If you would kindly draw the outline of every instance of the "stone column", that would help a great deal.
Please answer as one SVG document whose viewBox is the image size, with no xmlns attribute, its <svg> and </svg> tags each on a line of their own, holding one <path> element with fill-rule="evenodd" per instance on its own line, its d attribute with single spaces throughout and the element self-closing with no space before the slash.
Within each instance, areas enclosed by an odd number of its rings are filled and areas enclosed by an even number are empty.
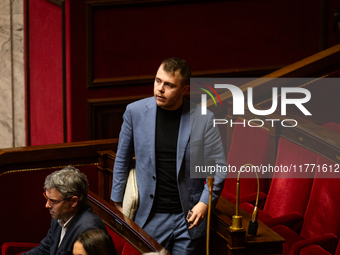
<svg viewBox="0 0 340 255">
<path fill-rule="evenodd" d="M 23 0 L 1 0 L 0 3 L 0 148 L 16 147 L 25 146 L 25 96 L 24 73 L 24 54 L 23 7 Z"/>
</svg>

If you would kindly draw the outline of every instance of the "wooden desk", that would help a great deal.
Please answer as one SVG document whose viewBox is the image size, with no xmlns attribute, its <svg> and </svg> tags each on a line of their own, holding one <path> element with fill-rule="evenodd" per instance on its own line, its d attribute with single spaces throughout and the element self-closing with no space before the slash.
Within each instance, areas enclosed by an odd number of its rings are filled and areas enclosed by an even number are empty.
<svg viewBox="0 0 340 255">
<path fill-rule="evenodd" d="M 238 214 L 242 215 L 242 222 L 243 230 L 230 230 L 232 216 L 235 215 L 236 207 L 234 204 L 222 197 L 220 197 L 211 219 L 211 232 L 210 243 L 211 254 L 226 254 L 230 255 L 234 254 L 243 255 L 251 255 L 282 254 L 282 244 L 286 241 L 262 222 L 259 222 L 258 230 L 256 236 L 247 235 L 248 225 L 252 215 L 240 209 Z"/>
</svg>

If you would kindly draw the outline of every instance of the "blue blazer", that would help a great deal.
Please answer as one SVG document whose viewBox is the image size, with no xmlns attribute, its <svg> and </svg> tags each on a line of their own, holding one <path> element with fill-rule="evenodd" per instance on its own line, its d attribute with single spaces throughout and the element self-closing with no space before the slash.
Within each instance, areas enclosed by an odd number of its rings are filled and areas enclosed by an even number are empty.
<svg viewBox="0 0 340 255">
<path fill-rule="evenodd" d="M 114 166 L 111 199 L 116 202 L 121 202 L 123 197 L 132 154 L 135 153 L 136 163 L 136 174 L 139 197 L 139 204 L 134 221 L 142 228 L 150 215 L 156 190 L 156 170 L 155 147 L 156 115 L 157 105 L 154 97 L 149 98 L 143 99 L 128 105 L 123 117 L 124 121 L 120 132 L 118 148 Z M 226 165 L 223 148 L 218 128 L 213 128 L 212 123 L 214 117 L 212 113 L 208 111 L 207 115 L 201 115 L 201 110 L 199 106 L 184 99 L 183 107 L 179 130 L 177 146 L 177 182 L 183 211 L 186 216 L 188 211 L 200 201 L 208 204 L 209 200 L 209 193 L 208 186 L 204 184 L 205 179 L 200 178 L 198 179 L 190 178 L 190 166 L 192 171 L 194 166 L 204 166 L 206 158 L 214 158 L 219 165 Z M 190 230 L 189 233 L 192 239 L 197 238 L 204 235 L 206 231 L 206 221 L 203 221 L 200 225 Z M 224 183 L 224 179 L 220 178 L 215 178 L 213 197 L 214 204 L 223 188 Z"/>
<path fill-rule="evenodd" d="M 58 247 L 61 231 L 61 227 L 55 219 L 52 219 L 51 226 L 46 237 L 41 241 L 40 245 L 27 252 L 22 254 L 31 255 L 73 255 L 73 245 L 77 237 L 82 233 L 90 229 L 99 228 L 107 232 L 105 225 L 99 216 L 92 212 L 92 207 L 89 205 L 85 205 L 79 209 L 76 215 L 72 219 L 60 246 Z"/>
</svg>

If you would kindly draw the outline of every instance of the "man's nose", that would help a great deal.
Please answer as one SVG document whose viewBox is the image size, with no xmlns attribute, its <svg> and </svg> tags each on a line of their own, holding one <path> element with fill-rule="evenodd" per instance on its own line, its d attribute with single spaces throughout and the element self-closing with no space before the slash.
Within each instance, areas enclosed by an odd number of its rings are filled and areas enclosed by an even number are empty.
<svg viewBox="0 0 340 255">
<path fill-rule="evenodd" d="M 48 200 L 47 199 L 45 206 L 47 209 L 53 208 L 52 207 Z"/>
<path fill-rule="evenodd" d="M 164 83 L 161 83 L 158 88 L 159 91 L 164 92 Z"/>
</svg>

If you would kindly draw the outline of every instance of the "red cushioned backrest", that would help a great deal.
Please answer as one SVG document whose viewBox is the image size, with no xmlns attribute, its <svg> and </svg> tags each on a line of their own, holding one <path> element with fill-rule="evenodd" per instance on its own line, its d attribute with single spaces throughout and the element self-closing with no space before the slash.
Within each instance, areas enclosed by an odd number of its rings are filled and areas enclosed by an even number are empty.
<svg viewBox="0 0 340 255">
<path fill-rule="evenodd" d="M 340 255 L 340 242 L 339 242 L 336 250 L 335 255 Z"/>
<path fill-rule="evenodd" d="M 339 173 L 331 174 L 330 169 L 331 165 L 334 172 L 334 163 L 324 158 L 319 157 L 316 164 L 318 167 L 315 173 L 315 177 L 309 201 L 304 218 L 304 220 L 301 231 L 301 236 L 305 238 L 311 238 L 323 235 L 323 234 L 330 233 L 334 234 L 340 238 L 340 218 L 339 214 L 340 210 L 340 185 Z M 327 173 L 322 172 L 322 167 L 327 169 Z M 337 177 L 335 178 L 324 178 L 326 177 Z"/>
<path fill-rule="evenodd" d="M 123 255 L 140 255 L 141 253 L 136 250 L 132 245 L 127 242 L 126 242 L 123 249 L 122 254 Z"/>
<path fill-rule="evenodd" d="M 38 243 L 23 243 L 7 242 L 9 243 L 4 243 L 2 246 L 2 255 L 7 255 L 22 254 L 22 253 L 30 250 L 35 247 L 39 245 Z"/>
<path fill-rule="evenodd" d="M 114 245 L 118 254 L 119 255 L 121 255 L 126 241 L 124 238 L 119 235 L 114 231 L 108 227 L 106 226 L 108 232 L 110 236 L 111 236 L 114 243 Z"/>
<path fill-rule="evenodd" d="M 308 178 L 280 178 L 286 176 L 278 172 L 278 173 L 274 173 L 270 189 L 268 195 L 266 203 L 263 210 L 272 217 L 274 218 L 286 215 L 292 212 L 297 212 L 304 215 L 308 202 L 313 182 L 314 172 L 304 173 L 303 177 L 310 177 Z M 315 164 L 318 156 L 314 153 L 297 145 L 280 137 L 276 163 L 276 166 L 292 166 L 292 170 L 295 165 L 299 170 L 298 166 L 306 164 Z"/>
<path fill-rule="evenodd" d="M 108 227 L 107 228 L 108 232 L 112 238 L 118 255 L 132 255 L 137 254 L 135 255 L 140 255 L 140 252 L 139 252 L 130 244 L 122 237 L 119 235 L 114 231 Z"/>
<path fill-rule="evenodd" d="M 237 171 L 239 170 L 242 165 L 249 163 L 255 166 L 266 165 L 269 163 L 269 132 L 263 128 L 257 127 L 249 127 L 246 123 L 245 127 L 241 124 L 236 124 L 234 128 L 232 140 L 227 160 L 228 165 L 236 167 Z M 249 175 L 243 173 L 240 177 L 242 180 L 240 186 L 240 197 L 256 192 L 257 188 L 257 183 L 254 172 Z M 229 173 L 225 181 L 225 185 L 221 195 L 230 200 L 236 196 L 236 183 L 237 173 Z M 268 191 L 268 179 L 260 179 L 260 190 L 266 194 Z M 238 118 L 237 123 L 243 123 Z M 251 177 L 248 179 L 245 177 Z"/>
<path fill-rule="evenodd" d="M 322 248 L 318 245 L 313 244 L 304 247 L 300 250 L 299 255 L 332 255 L 332 254 Z"/>
</svg>

